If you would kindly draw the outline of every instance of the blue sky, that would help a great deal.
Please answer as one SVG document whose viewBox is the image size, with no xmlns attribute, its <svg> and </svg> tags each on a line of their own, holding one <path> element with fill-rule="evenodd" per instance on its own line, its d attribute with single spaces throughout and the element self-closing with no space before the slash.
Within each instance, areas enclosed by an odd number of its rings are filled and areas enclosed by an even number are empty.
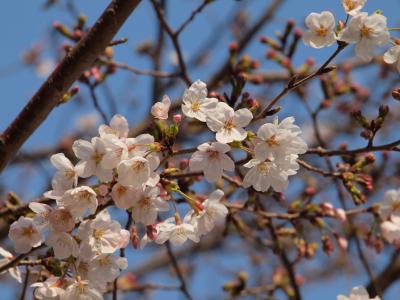
<svg viewBox="0 0 400 300">
<path fill-rule="evenodd" d="M 44 10 L 41 1 L 22 0 L 18 1 L 5 0 L 2 4 L 0 15 L 0 31 L 2 38 L 2 44 L 0 60 L 0 88 L 1 94 L 0 127 L 2 131 L 19 112 L 43 81 L 32 68 L 21 67 L 21 58 L 24 52 L 39 41 L 44 43 L 44 57 L 54 58 L 54 41 L 50 39 L 51 25 L 55 20 L 68 24 L 72 23 L 71 17 L 60 8 Z M 73 131 L 80 116 L 90 113 L 93 109 L 86 90 L 82 88 L 83 103 L 72 101 L 55 109 L 49 117 L 24 145 L 23 149 L 39 149 L 53 146 L 67 133 Z M 128 37 L 128 43 L 115 48 L 115 60 L 143 69 L 151 69 L 151 63 L 134 52 L 136 44 L 155 38 L 156 30 L 154 23 L 154 15 L 148 1 L 143 1 L 118 34 L 117 38 Z M 150 108 L 143 103 L 149 103 L 151 96 L 149 78 L 126 74 L 122 72 L 110 79 L 109 85 L 115 98 L 118 99 L 118 112 L 126 116 L 132 125 L 143 117 Z M 219 272 L 223 269 L 233 271 L 245 268 L 249 262 L 236 254 L 212 256 L 205 255 L 200 258 L 203 266 L 192 282 L 197 282 L 196 286 L 191 284 L 192 291 L 203 299 L 213 299 L 217 295 L 221 295 L 221 285 L 232 276 L 227 272 Z M 213 25 L 220 24 L 232 10 L 234 5 L 241 5 L 239 1 L 227 0 L 218 0 L 206 9 L 183 33 L 181 39 L 185 58 L 190 58 L 201 45 L 202 40 L 210 34 L 213 29 Z M 281 30 L 288 18 L 295 19 L 300 23 L 312 11 L 331 10 L 338 18 L 344 18 L 339 0 L 286 0 L 273 22 L 259 33 L 272 36 L 275 30 Z M 339 276 L 328 283 L 307 285 L 304 289 L 304 299 L 309 300 L 332 299 L 339 293 L 346 293 L 355 285 L 364 283 L 367 277 L 364 273 L 357 276 Z M 24 175 L 33 176 L 41 174 L 34 167 L 20 171 L 12 168 L 0 177 L 8 189 L 20 189 L 24 199 L 29 199 L 38 195 L 45 188 L 46 180 L 38 179 L 21 188 L 20 183 Z M 228 32 L 218 43 L 210 59 L 208 67 L 189 73 L 192 79 L 207 79 L 209 74 L 219 67 L 226 56 L 227 45 L 233 40 L 228 28 L 222 27 Z M 395 27 L 399 22 L 400 1 L 396 0 L 369 0 L 365 10 L 371 12 L 380 8 L 388 18 L 390 27 Z M 170 0 L 168 14 L 171 25 L 176 28 L 201 1 Z M 94 1 L 75 1 L 80 10 L 88 16 L 88 24 L 92 23 L 102 11 L 109 1 L 98 0 Z M 333 49 L 314 50 L 301 45 L 301 53 L 296 56 L 295 63 L 302 63 L 307 56 L 314 56 L 317 62 L 321 62 L 331 53 Z M 250 20 L 255 19 L 268 0 L 245 0 L 240 2 L 250 4 L 249 16 Z M 256 41 L 244 51 L 258 58 L 262 58 L 265 51 Z M 162 274 L 157 274 L 152 279 L 168 284 L 176 281 Z M 129 256 L 131 266 L 148 255 L 135 253 Z M 180 85 L 170 91 L 171 98 L 182 93 L 184 86 Z M 282 115 L 294 114 L 294 110 L 289 106 L 282 111 Z M 175 293 L 167 293 L 164 299 L 177 299 Z M 392 295 L 399 295 L 399 287 L 391 290 Z M 209 267 L 218 266 L 218 270 L 210 274 Z M 341 55 L 342 58 L 352 54 L 351 49 Z M 173 55 L 170 46 L 166 56 Z M 165 70 L 171 69 L 171 65 L 165 64 Z M 273 69 L 274 65 L 264 64 Z M 232 251 L 236 248 L 233 242 Z M 11 293 L 8 299 L 13 299 Z M 106 104 L 101 100 L 102 106 Z"/>
</svg>

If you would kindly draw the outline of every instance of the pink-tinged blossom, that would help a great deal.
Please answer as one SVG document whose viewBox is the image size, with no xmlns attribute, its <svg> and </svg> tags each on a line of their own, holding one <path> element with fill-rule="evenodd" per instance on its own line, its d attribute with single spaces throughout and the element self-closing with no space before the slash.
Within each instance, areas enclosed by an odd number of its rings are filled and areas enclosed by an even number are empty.
<svg viewBox="0 0 400 300">
<path fill-rule="evenodd" d="M 124 209 L 128 209 L 132 207 L 134 203 L 134 199 L 137 192 L 137 190 L 130 186 L 124 186 L 119 183 L 116 183 L 113 187 L 111 192 L 111 196 L 114 201 L 115 205 L 119 208 Z"/>
<path fill-rule="evenodd" d="M 205 83 L 197 79 L 188 89 L 185 90 L 182 101 L 183 103 L 181 107 L 183 112 L 187 117 L 194 118 L 202 122 L 206 122 L 206 119 L 209 114 L 212 114 L 217 105 L 218 101 L 216 98 L 207 98 L 207 87 Z"/>
<path fill-rule="evenodd" d="M 31 287 L 35 289 L 34 292 L 35 299 L 42 300 L 56 300 L 63 299 L 68 300 L 64 298 L 63 298 L 65 291 L 63 288 L 65 284 L 65 279 L 62 279 L 58 277 L 51 277 L 46 280 L 47 281 L 42 282 L 38 282 L 31 284 Z"/>
<path fill-rule="evenodd" d="M 392 216 L 390 219 L 385 221 L 381 223 L 381 229 L 382 235 L 389 243 L 396 244 L 400 243 L 400 217 L 398 216 Z"/>
<path fill-rule="evenodd" d="M 391 215 L 395 216 L 400 217 L 400 189 L 396 190 L 392 189 L 385 192 L 383 201 L 380 203 L 380 212 L 383 218 L 387 218 Z"/>
<path fill-rule="evenodd" d="M 69 234 L 65 232 L 58 232 L 51 229 L 46 240 L 46 245 L 53 248 L 54 256 L 59 259 L 65 259 L 71 256 L 77 257 L 79 253 L 79 246 L 74 237 Z"/>
<path fill-rule="evenodd" d="M 97 208 L 98 204 L 96 192 L 91 188 L 87 186 L 81 186 L 67 191 L 66 191 L 61 199 L 57 200 L 57 204 L 69 210 L 72 215 L 76 218 L 83 217 L 88 210 L 92 214 L 94 214 Z"/>
<path fill-rule="evenodd" d="M 208 143 L 203 143 L 196 148 L 200 151 L 197 151 L 193 154 L 189 162 L 189 166 L 192 171 L 203 171 L 208 182 L 214 182 L 221 178 L 224 170 L 231 172 L 235 170 L 235 166 L 233 161 L 226 153 L 231 150 L 230 146 L 228 145 L 217 142 L 214 142 L 210 144 Z"/>
<path fill-rule="evenodd" d="M 14 248 L 17 253 L 26 253 L 30 251 L 33 247 L 37 247 L 43 242 L 43 238 L 41 233 L 39 229 L 34 222 L 33 219 L 21 216 L 18 220 L 11 224 L 8 236 L 9 236 L 10 240 L 14 242 Z"/>
<path fill-rule="evenodd" d="M 243 141 L 247 136 L 247 132 L 243 128 L 249 124 L 253 117 L 252 113 L 247 108 L 243 108 L 236 111 L 225 103 L 219 102 L 215 110 L 207 116 L 207 126 L 214 132 L 216 132 L 216 140 L 221 143 L 230 143 L 234 141 Z"/>
<path fill-rule="evenodd" d="M 368 13 L 359 13 L 351 19 L 349 24 L 339 33 L 339 40 L 352 44 L 356 44 L 355 48 L 356 56 L 366 62 L 371 61 L 374 55 L 374 48 L 377 46 L 384 46 L 390 42 L 390 35 L 387 26 L 387 18 L 380 14 L 375 14 L 368 16 Z"/>
<path fill-rule="evenodd" d="M 164 95 L 162 100 L 161 102 L 157 102 L 152 106 L 151 111 L 152 116 L 156 119 L 164 120 L 168 119 L 168 113 L 170 108 L 171 102 L 170 98 L 166 95 Z"/>
<path fill-rule="evenodd" d="M 305 22 L 308 29 L 303 36 L 303 40 L 305 44 L 314 48 L 321 48 L 329 46 L 336 42 L 335 25 L 335 19 L 332 13 L 328 11 L 324 11 L 321 13 L 312 13 L 308 15 Z"/>
<path fill-rule="evenodd" d="M 75 154 L 80 160 L 76 166 L 79 177 L 87 178 L 93 175 L 98 177 L 100 181 L 105 182 L 111 181 L 113 174 L 111 169 L 104 169 L 101 163 L 103 158 L 106 153 L 106 147 L 104 142 L 101 138 L 95 137 L 90 142 L 83 140 L 79 140 L 75 141 L 72 147 Z"/>
<path fill-rule="evenodd" d="M 126 118 L 121 115 L 117 114 L 115 115 L 114 115 L 110 122 L 110 126 L 106 125 L 100 125 L 99 129 L 99 133 L 100 137 L 103 137 L 107 135 L 111 134 L 119 138 L 127 138 L 129 131 L 129 126 L 127 121 Z"/>
<path fill-rule="evenodd" d="M 192 213 L 192 219 L 191 223 L 193 223 L 197 229 L 198 235 L 204 235 L 212 231 L 216 223 L 220 222 L 225 221 L 228 211 L 227 207 L 220 201 L 224 195 L 224 191 L 218 189 L 210 194 L 208 198 L 202 203 L 203 208 L 198 215 Z"/>
<path fill-rule="evenodd" d="M 77 277 L 76 281 L 69 285 L 65 292 L 63 296 L 63 299 L 68 300 L 72 299 L 77 300 L 103 300 L 103 297 L 101 293 L 87 280 L 83 280 Z"/>
</svg>

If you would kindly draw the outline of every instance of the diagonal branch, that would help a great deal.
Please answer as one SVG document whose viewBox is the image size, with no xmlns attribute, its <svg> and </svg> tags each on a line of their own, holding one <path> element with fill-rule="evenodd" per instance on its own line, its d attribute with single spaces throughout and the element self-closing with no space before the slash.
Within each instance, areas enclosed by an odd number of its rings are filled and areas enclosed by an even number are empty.
<svg viewBox="0 0 400 300">
<path fill-rule="evenodd" d="M 41 124 L 49 114 L 59 103 L 59 101 L 68 90 L 75 80 L 77 80 L 84 70 L 91 66 L 94 61 L 103 51 L 108 45 L 122 25 L 140 2 L 142 0 L 113 0 L 90 30 L 79 42 L 70 53 L 65 56 L 61 62 L 23 109 L 20 113 L 3 133 L 0 137 L 0 172 L 1 172 L 23 144 Z"/>
</svg>

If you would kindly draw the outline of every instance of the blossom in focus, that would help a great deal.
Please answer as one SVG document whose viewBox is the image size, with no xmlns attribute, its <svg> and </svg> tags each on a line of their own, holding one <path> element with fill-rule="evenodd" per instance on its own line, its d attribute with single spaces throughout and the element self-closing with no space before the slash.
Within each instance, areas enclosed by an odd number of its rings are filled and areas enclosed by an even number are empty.
<svg viewBox="0 0 400 300">
<path fill-rule="evenodd" d="M 185 90 L 182 100 L 183 103 L 181 107 L 183 113 L 187 116 L 191 118 L 195 118 L 202 122 L 206 122 L 206 118 L 216 107 L 219 99 L 213 98 L 207 98 L 207 87 L 205 83 L 197 79 L 188 89 Z"/>
<path fill-rule="evenodd" d="M 310 46 L 314 48 L 321 48 L 326 47 L 332 45 L 336 41 L 335 26 L 335 19 L 332 13 L 328 11 L 324 11 L 320 13 L 312 13 L 307 17 L 305 22 L 308 29 L 303 36 L 303 40 L 305 44 Z"/>
<path fill-rule="evenodd" d="M 197 229 L 193 224 L 189 223 L 190 219 L 188 214 L 185 218 L 183 222 L 179 224 L 174 223 L 175 219 L 172 217 L 167 219 L 162 223 L 156 227 L 157 231 L 157 236 L 155 240 L 156 244 L 162 244 L 169 240 L 172 244 L 177 245 L 181 245 L 189 239 L 195 242 L 199 242 L 200 241 Z"/>
<path fill-rule="evenodd" d="M 196 225 L 198 234 L 203 235 L 209 233 L 214 227 L 216 223 L 225 219 L 228 213 L 227 207 L 221 202 L 221 198 L 225 195 L 223 191 L 218 189 L 210 194 L 209 196 L 202 204 L 204 208 L 200 211 L 198 215 L 192 214 L 192 220 Z"/>
<path fill-rule="evenodd" d="M 127 138 L 129 131 L 129 126 L 127 121 L 126 118 L 121 115 L 117 114 L 115 115 L 114 115 L 110 122 L 110 126 L 104 124 L 99 126 L 99 133 L 100 137 L 104 137 L 106 135 L 110 134 L 114 135 L 119 138 Z"/>
<path fill-rule="evenodd" d="M 368 1 L 366 0 L 342 0 L 342 5 L 346 13 L 352 16 L 354 16 L 358 14 L 362 9 L 366 3 Z"/>
<path fill-rule="evenodd" d="M 117 171 L 118 169 L 118 182 L 125 186 L 131 186 L 135 188 L 140 188 L 150 178 L 151 172 L 151 168 L 150 163 L 147 159 L 142 157 L 137 156 L 130 159 L 122 161 L 118 166 Z"/>
<path fill-rule="evenodd" d="M 271 153 L 276 158 L 283 158 L 288 155 L 293 154 L 301 154 L 305 153 L 307 149 L 307 145 L 304 140 L 300 136 L 301 130 L 298 126 L 294 125 L 294 117 L 289 117 L 278 123 L 277 117 L 273 123 L 267 123 L 263 125 L 258 129 L 257 136 L 261 141 L 255 145 L 255 155 L 258 160 L 265 160 Z"/>
<path fill-rule="evenodd" d="M 168 113 L 170 108 L 171 102 L 170 98 L 168 96 L 164 95 L 162 100 L 161 102 L 157 102 L 152 106 L 151 111 L 152 116 L 157 119 L 164 120 L 168 119 Z"/>
<path fill-rule="evenodd" d="M 196 148 L 200 151 L 197 151 L 193 154 L 189 162 L 189 166 L 192 171 L 203 171 L 206 178 L 208 182 L 214 182 L 221 178 L 224 170 L 231 172 L 234 171 L 235 167 L 233 160 L 226 154 L 231 149 L 229 145 L 223 144 L 218 142 L 214 142 L 210 144 L 208 143 L 203 143 Z"/>
<path fill-rule="evenodd" d="M 141 223 L 147 226 L 155 223 L 157 219 L 157 215 L 158 211 L 168 211 L 169 207 L 168 203 L 160 198 L 160 191 L 158 187 L 145 187 L 143 191 L 137 191 L 134 199 L 134 203 L 132 213 L 132 217 L 135 222 Z"/>
<path fill-rule="evenodd" d="M 42 243 L 43 239 L 42 235 L 38 228 L 34 222 L 33 219 L 21 216 L 18 220 L 11 224 L 8 236 L 9 236 L 10 240 L 14 242 L 14 248 L 17 253 L 26 253 L 30 251 L 33 247 L 37 247 Z"/>
<path fill-rule="evenodd" d="M 391 47 L 390 47 L 388 51 L 384 54 L 384 61 L 388 64 L 396 64 L 396 67 L 399 72 L 400 72 L 400 45 L 395 45 Z"/>
<path fill-rule="evenodd" d="M 347 296 L 341 295 L 337 296 L 337 300 L 380 300 L 380 297 L 377 296 L 373 298 L 371 298 L 365 288 L 361 286 L 359 286 L 353 288 L 349 296 Z"/>
<path fill-rule="evenodd" d="M 137 192 L 137 190 L 130 186 L 124 186 L 119 183 L 116 183 L 113 187 L 111 193 L 112 199 L 114 200 L 115 204 L 118 208 L 124 209 L 128 209 L 132 207 L 135 196 Z"/>
<path fill-rule="evenodd" d="M 103 300 L 103 297 L 101 293 L 87 280 L 83 280 L 79 278 L 77 280 L 70 285 L 68 287 L 65 291 L 63 298 L 64 299 L 89 300 Z"/>
<path fill-rule="evenodd" d="M 92 214 L 94 214 L 97 208 L 98 204 L 96 192 L 91 188 L 87 186 L 81 186 L 67 191 L 66 191 L 62 198 L 57 201 L 57 204 L 64 207 L 68 209 L 72 215 L 76 218 L 82 217 L 86 213 L 87 209 Z"/>
<path fill-rule="evenodd" d="M 243 108 L 236 111 L 227 104 L 222 102 L 219 102 L 215 110 L 207 116 L 207 125 L 212 131 L 216 132 L 216 140 L 221 143 L 230 143 L 234 141 L 243 141 L 247 136 L 247 132 L 243 128 L 249 124 L 253 117 L 252 113 L 247 108 Z"/>
<path fill-rule="evenodd" d="M 356 44 L 355 48 L 356 56 L 367 63 L 373 59 L 375 46 L 384 46 L 390 42 L 390 35 L 387 26 L 387 19 L 385 16 L 376 13 L 370 16 L 366 13 L 359 13 L 351 19 L 348 25 L 340 33 L 338 39 L 351 44 Z"/>
<path fill-rule="evenodd" d="M 296 174 L 299 167 L 296 161 L 298 155 L 290 155 L 283 160 L 277 161 L 271 156 L 265 160 L 261 160 L 254 158 L 243 166 L 251 169 L 246 174 L 243 180 L 243 186 L 246 188 L 253 186 L 255 190 L 262 192 L 266 192 L 270 187 L 277 192 L 282 192 L 288 187 L 288 176 Z"/>
<path fill-rule="evenodd" d="M 79 177 L 87 178 L 93 175 L 97 176 L 101 182 L 107 182 L 111 181 L 113 175 L 112 170 L 104 169 L 101 164 L 103 157 L 106 153 L 106 147 L 104 141 L 98 137 L 94 137 L 90 142 L 83 140 L 79 140 L 75 141 L 72 147 L 75 154 L 80 160 L 76 166 L 78 173 Z"/>
</svg>

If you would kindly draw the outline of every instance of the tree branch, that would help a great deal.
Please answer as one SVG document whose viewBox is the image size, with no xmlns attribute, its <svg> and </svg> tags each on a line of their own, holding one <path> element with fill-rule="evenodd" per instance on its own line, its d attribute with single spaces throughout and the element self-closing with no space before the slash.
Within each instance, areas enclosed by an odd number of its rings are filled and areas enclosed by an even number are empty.
<svg viewBox="0 0 400 300">
<path fill-rule="evenodd" d="M 50 76 L 0 137 L 0 172 L 1 172 L 23 144 L 46 118 L 53 109 L 58 105 L 61 98 L 68 90 L 71 85 L 77 80 L 84 70 L 91 66 L 94 61 L 103 51 L 108 45 L 122 25 L 140 2 L 142 0 L 113 0 L 90 30 L 64 58 Z"/>
</svg>

